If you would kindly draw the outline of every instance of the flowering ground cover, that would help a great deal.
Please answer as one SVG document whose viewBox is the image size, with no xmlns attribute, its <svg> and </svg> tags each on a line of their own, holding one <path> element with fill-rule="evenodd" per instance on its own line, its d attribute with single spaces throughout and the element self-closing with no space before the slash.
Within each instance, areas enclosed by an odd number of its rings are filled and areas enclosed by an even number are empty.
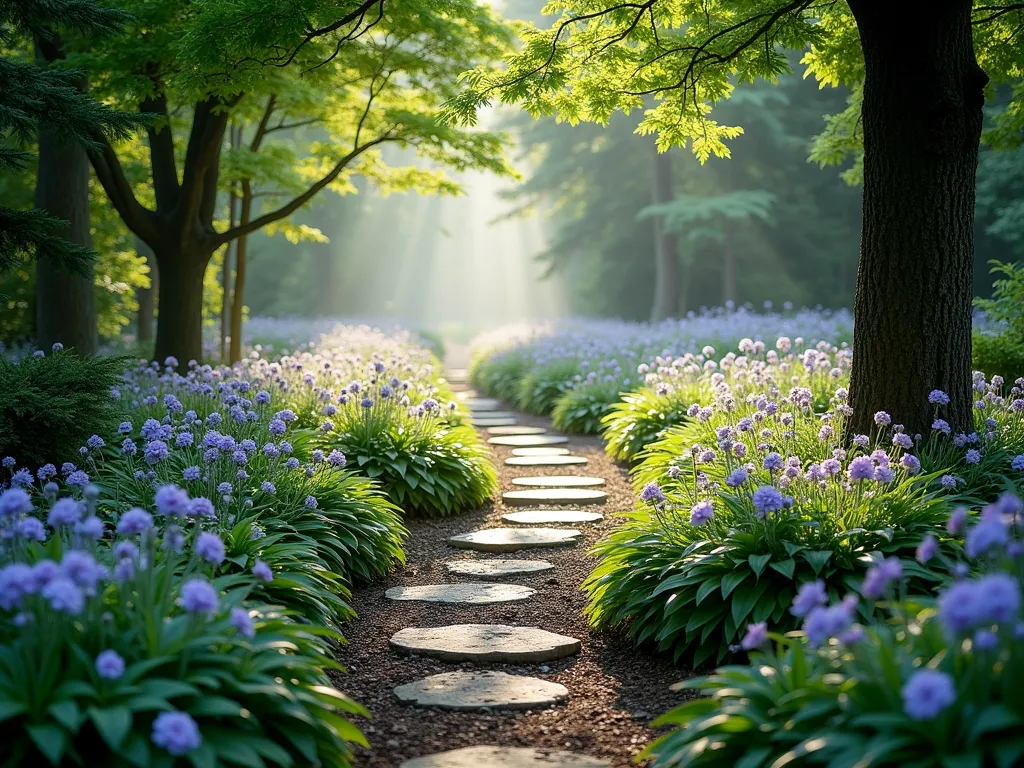
<svg viewBox="0 0 1024 768">
<path fill-rule="evenodd" d="M 407 334 L 389 334 L 366 327 L 340 327 L 300 353 L 268 361 L 257 352 L 231 369 L 192 364 L 181 374 L 175 360 L 132 367 L 106 396 L 120 413 L 107 433 L 88 436 L 74 460 L 25 465 L 17 456 L 3 457 L 0 515 L 0 741 L 15 764 L 93 764 L 102 759 L 135 766 L 170 765 L 185 755 L 192 765 L 351 765 L 351 745 L 366 742 L 349 717 L 364 710 L 335 688 L 328 675 L 343 624 L 350 618 L 349 583 L 378 577 L 404 558 L 402 510 L 450 514 L 492 492 L 494 479 L 475 434 L 464 425 L 432 355 Z M 49 355 L 21 357 L 17 365 L 59 366 L 65 353 L 56 349 Z M 406 458 L 405 483 L 381 471 L 380 466 L 399 466 Z"/>
</svg>

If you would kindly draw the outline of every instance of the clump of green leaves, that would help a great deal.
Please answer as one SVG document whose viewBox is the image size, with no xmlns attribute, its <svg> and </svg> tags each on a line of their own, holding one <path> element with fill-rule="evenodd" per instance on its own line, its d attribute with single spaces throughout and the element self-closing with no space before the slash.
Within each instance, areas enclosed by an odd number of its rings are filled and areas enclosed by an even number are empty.
<svg viewBox="0 0 1024 768">
<path fill-rule="evenodd" d="M 37 465 L 75 459 L 80 448 L 92 435 L 109 436 L 116 428 L 121 410 L 118 400 L 112 396 L 127 365 L 127 358 L 111 357 L 79 357 L 70 351 L 57 351 L 45 356 L 0 356 L 0 455 L 14 457 L 20 464 Z"/>
</svg>

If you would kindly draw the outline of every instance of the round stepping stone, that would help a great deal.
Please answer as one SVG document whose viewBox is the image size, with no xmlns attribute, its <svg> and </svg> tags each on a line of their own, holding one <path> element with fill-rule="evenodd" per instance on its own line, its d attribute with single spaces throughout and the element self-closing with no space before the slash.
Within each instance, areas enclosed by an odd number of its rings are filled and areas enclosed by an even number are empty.
<svg viewBox="0 0 1024 768">
<path fill-rule="evenodd" d="M 500 409 L 501 405 L 500 401 L 490 398 L 470 398 L 462 402 L 471 411 L 496 411 Z"/>
<path fill-rule="evenodd" d="M 511 428 L 518 424 L 516 418 L 475 418 L 471 420 L 473 426 L 479 428 L 486 428 L 490 430 L 497 427 Z"/>
<path fill-rule="evenodd" d="M 502 497 L 505 504 L 512 506 L 530 506 L 538 504 L 604 504 L 607 497 L 605 492 L 588 488 L 560 488 L 535 488 L 505 492 Z"/>
<path fill-rule="evenodd" d="M 551 563 L 543 560 L 477 559 L 479 560 L 469 560 L 449 561 L 445 564 L 449 572 L 465 576 L 469 576 L 484 579 L 498 579 L 547 571 L 554 567 Z"/>
<path fill-rule="evenodd" d="M 417 681 L 396 687 L 394 691 L 400 702 L 457 711 L 472 711 L 482 708 L 492 708 L 516 710 L 534 709 L 565 702 L 568 698 L 568 691 L 564 686 L 533 677 L 511 675 L 502 672 L 484 671 L 458 671 L 433 675 Z"/>
<path fill-rule="evenodd" d="M 491 435 L 501 436 L 518 435 L 542 435 L 547 432 L 546 428 L 533 426 L 519 425 L 513 426 L 497 426 L 487 429 Z"/>
<path fill-rule="evenodd" d="M 501 584 L 465 583 L 461 584 L 441 584 L 405 587 L 395 587 L 387 590 L 385 594 L 387 598 L 399 601 L 416 601 L 442 603 L 453 603 L 477 605 L 510 602 L 524 600 L 534 595 L 536 590 L 521 585 Z"/>
<path fill-rule="evenodd" d="M 537 455 L 535 456 L 514 456 L 505 460 L 505 464 L 511 466 L 528 466 L 532 467 L 541 466 L 558 466 L 581 465 L 588 463 L 587 457 L 567 455 Z"/>
<path fill-rule="evenodd" d="M 448 541 L 451 546 L 458 548 L 486 552 L 514 552 L 526 549 L 555 547 L 575 544 L 577 537 L 581 535 L 581 531 L 570 529 L 532 528 L 523 529 L 496 528 L 480 530 L 452 537 Z"/>
<path fill-rule="evenodd" d="M 513 447 L 536 447 L 558 445 L 568 443 L 569 437 L 558 435 L 510 435 L 508 436 L 502 436 L 492 437 L 488 439 L 488 444 Z"/>
<path fill-rule="evenodd" d="M 605 479 L 597 477 L 553 475 L 551 476 L 535 476 L 514 478 L 512 481 L 513 485 L 552 488 L 576 488 L 601 486 L 605 485 Z"/>
<path fill-rule="evenodd" d="M 504 663 L 537 663 L 564 658 L 579 653 L 582 644 L 577 639 L 545 631 L 539 628 L 489 624 L 464 624 L 432 628 L 404 628 L 390 638 L 390 645 L 396 652 L 422 655 L 450 662 L 470 661 Z"/>
<path fill-rule="evenodd" d="M 558 750 L 541 750 L 530 748 L 511 748 L 492 746 L 473 746 L 434 754 L 408 760 L 402 763 L 399 768 L 609 768 L 609 763 L 590 756 Z"/>
<path fill-rule="evenodd" d="M 600 513 L 577 510 L 526 510 L 503 514 L 501 519 L 505 522 L 520 525 L 571 524 L 594 523 L 603 520 L 604 516 Z"/>
<path fill-rule="evenodd" d="M 514 456 L 521 457 L 550 456 L 560 456 L 569 454 L 570 450 L 566 448 L 554 447 L 523 447 L 521 448 L 515 448 L 511 451 Z"/>
<path fill-rule="evenodd" d="M 474 399 L 479 399 L 479 394 L 475 390 L 469 389 L 468 389 L 455 393 L 455 397 L 460 401 L 464 401 Z"/>
</svg>

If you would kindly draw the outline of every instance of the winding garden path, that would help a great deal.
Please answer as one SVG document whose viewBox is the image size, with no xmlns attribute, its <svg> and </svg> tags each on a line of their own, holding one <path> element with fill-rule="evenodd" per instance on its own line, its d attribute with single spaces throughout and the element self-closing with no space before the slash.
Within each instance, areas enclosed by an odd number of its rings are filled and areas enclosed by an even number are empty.
<svg viewBox="0 0 1024 768">
<path fill-rule="evenodd" d="M 686 675 L 666 660 L 640 652 L 625 642 L 590 632 L 582 613 L 586 600 L 579 588 L 594 564 L 587 552 L 591 544 L 615 525 L 613 513 L 631 507 L 632 494 L 626 471 L 606 458 L 598 438 L 553 439 L 547 420 L 501 411 L 502 403 L 474 397 L 454 370 L 450 379 L 492 447 L 502 483 L 498 499 L 478 511 L 443 519 L 409 520 L 408 564 L 381 584 L 356 587 L 352 598 L 359 618 L 350 625 L 340 660 L 349 670 L 337 680 L 340 686 L 369 709 L 373 720 L 363 726 L 373 748 L 358 755 L 358 765 L 385 768 L 625 768 L 653 734 L 649 720 L 679 700 L 668 686 Z M 549 488 L 531 477 L 569 477 Z"/>
</svg>

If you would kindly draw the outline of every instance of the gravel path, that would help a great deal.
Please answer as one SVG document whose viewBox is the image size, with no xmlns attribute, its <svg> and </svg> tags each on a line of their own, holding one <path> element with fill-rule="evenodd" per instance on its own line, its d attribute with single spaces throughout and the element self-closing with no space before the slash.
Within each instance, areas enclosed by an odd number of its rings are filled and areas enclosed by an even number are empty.
<svg viewBox="0 0 1024 768">
<path fill-rule="evenodd" d="M 443 520 L 409 520 L 410 536 L 406 543 L 408 564 L 381 583 L 355 588 L 352 599 L 358 616 L 346 629 L 348 644 L 338 656 L 349 671 L 335 680 L 339 687 L 370 710 L 373 720 L 360 724 L 373 746 L 358 756 L 358 765 L 376 768 L 398 768 L 403 760 L 476 744 L 566 750 L 605 759 L 612 768 L 625 768 L 654 734 L 649 720 L 681 700 L 681 694 L 670 692 L 669 685 L 688 676 L 665 658 L 635 650 L 629 643 L 607 635 L 592 633 L 582 613 L 586 600 L 579 587 L 595 563 L 587 553 L 592 544 L 616 525 L 615 514 L 632 506 L 632 494 L 626 471 L 605 457 L 599 438 L 573 436 L 568 446 L 573 454 L 588 457 L 589 463 L 577 466 L 535 467 L 504 465 L 504 460 L 513 455 L 510 448 L 495 446 L 494 457 L 501 479 L 501 492 L 513 489 L 512 478 L 544 474 L 604 477 L 608 503 L 584 508 L 605 514 L 603 522 L 568 525 L 583 532 L 577 546 L 524 551 L 512 554 L 488 555 L 454 549 L 445 544 L 448 537 L 482 528 L 505 527 L 500 516 L 510 510 L 498 499 L 483 509 Z M 543 664 L 449 663 L 418 656 L 399 656 L 388 647 L 390 636 L 407 627 L 437 627 L 452 624 L 506 624 L 537 627 L 583 641 L 579 655 Z M 461 669 L 498 671 L 541 678 L 567 687 L 569 703 L 535 711 L 497 711 L 453 712 L 402 705 L 392 688 L 432 675 Z M 470 606 L 390 601 L 383 594 L 390 587 L 465 582 L 473 579 L 448 572 L 444 561 L 487 558 L 543 559 L 555 564 L 553 570 L 508 578 L 506 582 L 533 587 L 538 593 L 523 602 Z M 549 426 L 548 420 L 517 414 L 519 423 Z"/>
</svg>

